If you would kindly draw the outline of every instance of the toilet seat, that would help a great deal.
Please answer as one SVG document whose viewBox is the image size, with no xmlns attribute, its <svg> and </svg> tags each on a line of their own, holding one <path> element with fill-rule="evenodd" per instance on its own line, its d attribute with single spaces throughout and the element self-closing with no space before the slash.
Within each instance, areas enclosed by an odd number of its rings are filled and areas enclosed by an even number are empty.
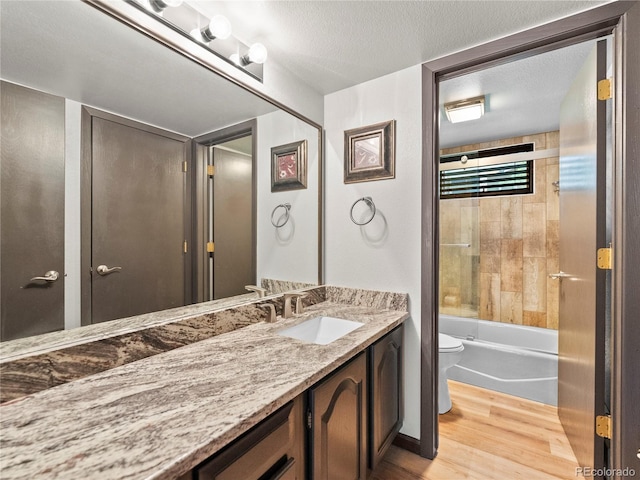
<svg viewBox="0 0 640 480">
<path fill-rule="evenodd" d="M 464 347 L 461 340 L 455 338 L 448 335 L 439 333 L 439 353 L 453 353 L 463 351 Z"/>
</svg>

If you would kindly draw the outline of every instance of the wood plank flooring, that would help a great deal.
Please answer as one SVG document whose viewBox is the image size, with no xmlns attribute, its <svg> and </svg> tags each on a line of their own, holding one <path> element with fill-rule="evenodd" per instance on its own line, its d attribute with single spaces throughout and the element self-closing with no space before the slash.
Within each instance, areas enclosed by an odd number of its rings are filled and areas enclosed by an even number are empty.
<svg viewBox="0 0 640 480">
<path fill-rule="evenodd" d="M 417 480 L 498 479 L 502 480 L 523 479 L 541 480 L 550 479 L 575 479 L 578 465 L 559 421 L 555 407 L 449 380 L 453 409 L 448 413 L 440 416 L 440 443 L 438 456 L 432 462 L 393 445 L 368 480 Z"/>
</svg>

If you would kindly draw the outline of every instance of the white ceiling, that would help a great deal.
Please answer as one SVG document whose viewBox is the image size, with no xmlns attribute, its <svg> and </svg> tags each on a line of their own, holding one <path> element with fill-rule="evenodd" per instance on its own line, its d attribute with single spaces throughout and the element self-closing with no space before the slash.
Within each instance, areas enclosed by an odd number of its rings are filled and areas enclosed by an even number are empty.
<svg viewBox="0 0 640 480">
<path fill-rule="evenodd" d="M 220 79 L 212 73 L 142 36 L 80 1 L 53 1 L 41 2 L 0 0 L 1 40 L 0 72 L 4 79 L 27 85 L 187 135 L 196 136 L 274 110 L 271 105 Z M 378 1 L 289 1 L 273 0 L 251 1 L 217 1 L 189 0 L 190 4 L 205 14 L 224 13 L 231 20 L 235 35 L 247 45 L 259 40 L 269 48 L 269 59 L 323 95 L 411 66 L 605 3 L 591 0 L 551 1 L 508 0 L 502 1 L 406 1 L 400 0 Z M 579 49 L 567 56 L 548 54 L 524 64 L 512 64 L 443 84 L 441 99 L 445 101 L 483 94 L 490 95 L 485 129 L 476 124 L 473 132 L 449 129 L 443 122 L 442 143 L 449 145 L 479 141 L 476 137 L 498 132 L 507 137 L 508 129 L 517 127 L 530 132 L 552 129 L 548 119 L 557 108 L 558 95 L 565 87 L 584 52 Z M 533 91 L 539 92 L 534 101 L 525 106 Z M 533 126 L 525 124 L 533 119 L 539 122 Z M 504 105 L 509 107 L 498 115 Z"/>
<path fill-rule="evenodd" d="M 230 19 L 234 35 L 247 45 L 260 40 L 269 50 L 269 59 L 281 65 L 322 94 L 330 93 L 415 65 L 581 11 L 589 9 L 606 2 L 595 0 L 557 0 L 441 1 L 425 0 L 405 1 L 401 0 L 379 1 L 371 0 L 349 1 L 314 0 L 213 1 L 209 0 L 188 0 L 189 4 L 207 16 L 222 13 Z"/>
</svg>

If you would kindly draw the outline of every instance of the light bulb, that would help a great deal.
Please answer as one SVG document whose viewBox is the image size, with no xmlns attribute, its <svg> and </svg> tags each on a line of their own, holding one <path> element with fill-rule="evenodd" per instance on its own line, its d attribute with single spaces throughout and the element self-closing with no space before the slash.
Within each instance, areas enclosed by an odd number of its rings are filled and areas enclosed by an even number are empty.
<svg viewBox="0 0 640 480">
<path fill-rule="evenodd" d="M 254 43 L 249 49 L 248 53 L 241 57 L 241 61 L 243 66 L 253 63 L 261 64 L 265 62 L 267 58 L 267 50 L 265 46 L 260 43 Z"/>
<path fill-rule="evenodd" d="M 243 65 L 241 63 L 240 55 L 238 53 L 234 53 L 230 55 L 229 58 L 234 64 L 239 66 Z"/>
<path fill-rule="evenodd" d="M 158 13 L 162 13 L 163 10 L 169 7 L 178 7 L 182 4 L 183 0 L 148 0 L 153 10 Z"/>
<path fill-rule="evenodd" d="M 201 31 L 202 36 L 207 40 L 211 41 L 217 38 L 223 40 L 228 38 L 231 34 L 231 25 L 229 21 L 225 16 L 221 15 L 216 15 L 212 17 L 208 25 L 203 29 Z"/>
</svg>

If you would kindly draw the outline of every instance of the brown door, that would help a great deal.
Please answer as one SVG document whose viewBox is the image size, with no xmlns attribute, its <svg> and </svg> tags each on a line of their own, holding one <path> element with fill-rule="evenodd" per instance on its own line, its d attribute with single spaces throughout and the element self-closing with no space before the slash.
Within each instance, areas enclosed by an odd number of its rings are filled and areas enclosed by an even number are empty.
<svg viewBox="0 0 640 480">
<path fill-rule="evenodd" d="M 252 156 L 244 153 L 223 149 L 216 145 L 212 148 L 215 171 L 213 178 L 213 203 L 212 224 L 215 249 L 213 256 L 213 300 L 246 293 L 245 286 L 256 282 L 256 269 L 254 239 L 254 225 L 252 211 L 254 202 L 253 197 L 253 177 Z"/>
<path fill-rule="evenodd" d="M 65 106 L 64 99 L 6 82 L 1 82 L 1 199 L 1 294 L 1 328 L 0 340 L 4 341 L 64 329 L 64 178 Z"/>
<path fill-rule="evenodd" d="M 598 248 L 606 246 L 606 102 L 597 100 L 597 82 L 606 75 L 606 41 L 600 41 L 594 48 L 580 71 L 562 103 L 560 117 L 560 271 L 565 275 L 561 278 L 560 295 L 558 389 L 558 410 L 560 418 L 580 466 L 599 468 L 604 466 L 604 440 L 595 434 L 595 416 L 604 414 L 605 297 L 606 273 L 596 267 L 596 253 Z"/>
<path fill-rule="evenodd" d="M 105 114 L 98 115 L 92 110 L 91 125 L 91 317 L 93 323 L 155 311 L 184 305 L 189 293 L 185 291 L 186 261 L 185 242 L 188 217 L 186 212 L 187 176 L 182 167 L 187 155 L 187 138 Z"/>
</svg>

